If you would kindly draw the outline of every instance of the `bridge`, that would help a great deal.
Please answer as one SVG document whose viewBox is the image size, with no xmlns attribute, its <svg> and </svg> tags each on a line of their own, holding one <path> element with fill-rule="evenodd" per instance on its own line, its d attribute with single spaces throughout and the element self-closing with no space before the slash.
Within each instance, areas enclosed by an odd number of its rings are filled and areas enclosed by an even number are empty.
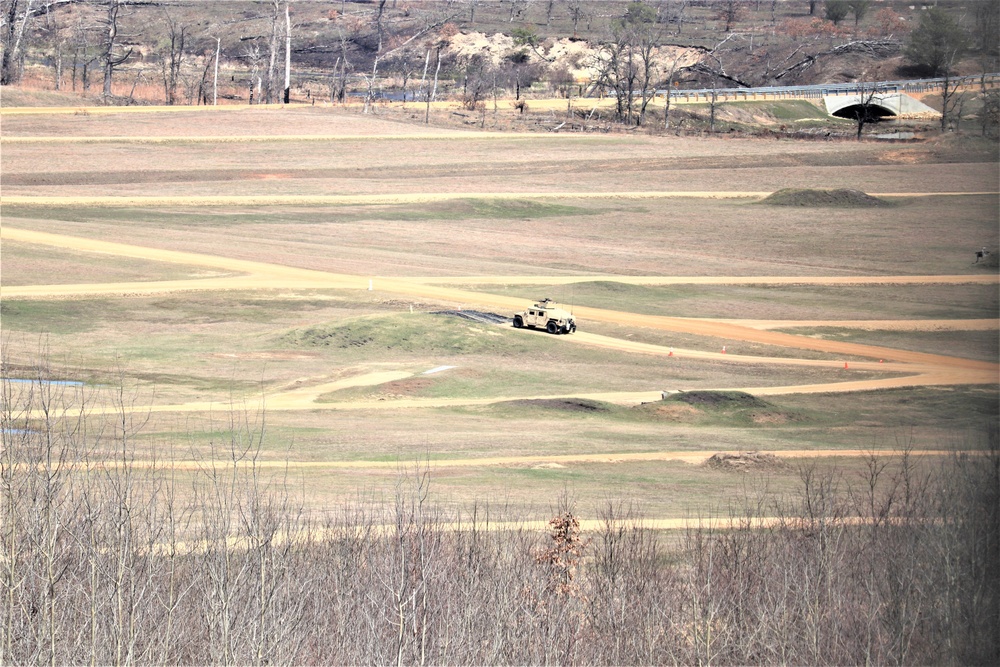
<svg viewBox="0 0 1000 667">
<path fill-rule="evenodd" d="M 854 117 L 850 110 L 862 104 L 862 98 L 867 98 L 874 93 L 870 106 L 876 114 L 886 117 L 918 116 L 939 113 L 916 100 L 910 95 L 943 91 L 944 85 L 957 86 L 960 90 L 1000 88 L 1000 73 L 989 73 L 973 76 L 894 81 L 743 88 L 718 88 L 673 90 L 669 91 L 672 103 L 689 104 L 719 102 L 772 101 L 799 99 L 823 101 L 828 113 L 844 117 Z M 656 97 L 664 98 L 668 91 L 664 89 L 659 89 L 654 92 Z"/>
</svg>

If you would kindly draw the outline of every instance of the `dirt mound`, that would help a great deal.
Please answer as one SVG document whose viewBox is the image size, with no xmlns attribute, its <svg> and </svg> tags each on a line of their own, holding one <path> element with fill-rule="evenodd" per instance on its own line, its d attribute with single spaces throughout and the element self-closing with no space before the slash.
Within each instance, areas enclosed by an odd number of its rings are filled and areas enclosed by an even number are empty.
<svg viewBox="0 0 1000 667">
<path fill-rule="evenodd" d="M 781 206 L 814 207 L 859 208 L 886 207 L 894 205 L 890 202 L 869 195 L 859 190 L 847 189 L 822 190 L 817 189 L 781 189 L 766 198 L 759 203 L 770 205 Z"/>
<path fill-rule="evenodd" d="M 601 402 L 583 399 L 577 399 L 569 398 L 567 399 L 529 399 L 510 401 L 508 405 L 532 408 L 568 412 L 581 412 L 585 413 L 600 412 L 610 412 L 609 406 Z"/>
<path fill-rule="evenodd" d="M 745 392 L 734 391 L 730 392 L 712 391 L 690 391 L 669 395 L 663 400 L 667 402 L 673 401 L 695 406 L 731 408 L 759 408 L 772 407 L 769 403 Z"/>
<path fill-rule="evenodd" d="M 997 269 L 1000 265 L 1000 253 L 995 249 L 991 250 L 987 250 L 988 253 L 982 259 L 977 257 L 977 261 L 975 262 L 975 266 L 980 269 Z"/>
<path fill-rule="evenodd" d="M 751 452 L 731 453 L 718 452 L 709 458 L 704 465 L 708 467 L 734 471 L 739 471 L 782 468 L 788 465 L 772 453 L 753 451 Z"/>
</svg>

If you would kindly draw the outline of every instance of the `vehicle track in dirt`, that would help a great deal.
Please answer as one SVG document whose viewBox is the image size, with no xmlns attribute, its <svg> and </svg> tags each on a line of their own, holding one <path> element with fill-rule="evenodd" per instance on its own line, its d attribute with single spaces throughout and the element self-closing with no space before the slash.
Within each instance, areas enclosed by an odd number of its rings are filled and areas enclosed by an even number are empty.
<svg viewBox="0 0 1000 667">
<path fill-rule="evenodd" d="M 88 207 L 105 208 L 128 207 L 186 207 L 273 206 L 418 204 L 469 199 L 492 200 L 526 199 L 535 200 L 564 200 L 597 199 L 610 201 L 617 200 L 649 200 L 686 198 L 709 199 L 762 199 L 774 193 L 770 191 L 738 191 L 716 190 L 687 191 L 683 190 L 657 191 L 582 191 L 555 191 L 517 192 L 503 191 L 320 195 L 214 195 L 192 196 L 160 195 L 110 196 L 69 196 L 9 195 L 0 197 L 0 204 L 24 206 L 53 207 Z M 901 197 L 960 197 L 994 195 L 999 193 L 986 191 L 964 192 L 889 192 L 867 193 L 874 197 L 886 198 Z"/>
<path fill-rule="evenodd" d="M 712 457 L 720 454 L 737 456 L 746 452 L 734 451 L 662 451 L 586 454 L 515 456 L 499 457 L 477 457 L 427 460 L 420 463 L 431 468 L 500 467 L 535 467 L 577 464 L 617 464 L 637 462 L 680 462 L 693 465 L 702 465 Z M 395 460 L 306 461 L 258 460 L 253 462 L 254 467 L 262 469 L 281 469 L 312 470 L 335 469 L 396 469 L 407 466 L 406 462 Z M 873 455 L 873 450 L 857 449 L 816 449 L 812 450 L 770 450 L 766 452 L 782 462 L 799 459 L 842 457 L 853 458 Z M 169 463 L 171 469 L 179 471 L 195 471 L 204 469 L 206 462 L 193 460 L 174 460 Z M 906 455 L 917 457 L 940 457 L 953 455 L 955 450 L 909 450 Z M 150 468 L 162 466 L 163 462 L 138 460 L 130 462 L 131 467 Z M 877 452 L 881 456 L 893 456 L 896 452 Z"/>
<path fill-rule="evenodd" d="M 173 251 L 3 227 L 0 238 L 88 252 L 221 269 L 244 275 L 198 280 L 82 285 L 50 285 L 3 288 L 6 298 L 61 298 L 110 294 L 153 294 L 201 289 L 220 290 L 369 289 L 443 303 L 513 310 L 523 307 L 523 299 L 464 290 L 435 283 L 434 279 L 368 278 L 194 253 Z M 905 374 L 898 377 L 779 387 L 732 387 L 759 395 L 855 391 L 894 387 L 975 384 L 995 384 L 1000 376 L 1000 364 L 870 345 L 812 338 L 726 320 L 666 317 L 576 306 L 577 319 L 607 322 L 742 341 L 873 359 L 854 363 L 855 369 Z M 319 395 L 351 386 L 371 386 L 408 376 L 392 372 L 389 379 L 364 375 L 276 393 L 267 397 L 269 410 L 373 410 L 485 405 L 509 400 L 572 397 L 628 404 L 659 400 L 659 391 L 478 398 L 366 400 L 317 404 Z M 823 360 L 752 356 L 677 349 L 580 332 L 563 339 L 575 343 L 640 354 L 721 360 L 731 363 L 796 365 L 834 368 L 846 363 L 836 358 Z M 913 284 L 940 282 L 997 282 L 997 276 L 876 276 L 851 279 L 885 283 L 897 279 Z M 151 407 L 154 412 L 208 412 L 221 406 L 208 401 Z M 844 277 L 794 277 L 795 284 L 837 285 Z M 851 327 L 851 321 L 824 321 L 827 326 Z M 503 284 L 501 277 L 486 276 L 483 284 Z M 734 285 L 761 277 L 733 277 Z M 629 277 L 624 280 L 660 280 L 656 277 Z M 540 335 L 526 330 L 522 335 Z"/>
<path fill-rule="evenodd" d="M 718 321 L 759 329 L 807 328 L 842 327 L 856 330 L 877 331 L 990 331 L 1000 329 L 1000 320 L 990 319 L 976 319 L 946 320 L 938 319 L 916 320 L 780 320 L 718 319 Z"/>
</svg>

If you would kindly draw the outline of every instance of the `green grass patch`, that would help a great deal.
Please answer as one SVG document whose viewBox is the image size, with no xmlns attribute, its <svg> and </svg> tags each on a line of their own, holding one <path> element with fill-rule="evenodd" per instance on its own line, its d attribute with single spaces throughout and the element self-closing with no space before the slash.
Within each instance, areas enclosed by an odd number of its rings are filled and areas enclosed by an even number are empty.
<svg viewBox="0 0 1000 667">
<path fill-rule="evenodd" d="M 639 406 L 635 412 L 649 419 L 728 427 L 775 427 L 804 421 L 805 417 L 768 401 L 744 392 L 734 391 L 688 391 L 667 396 L 663 401 Z"/>
<path fill-rule="evenodd" d="M 440 221 L 478 219 L 503 220 L 593 215 L 616 209 L 587 208 L 525 199 L 489 199 L 470 198 L 447 201 L 412 204 L 385 204 L 362 206 L 355 205 L 335 206 L 328 205 L 255 207 L 236 211 L 205 208 L 160 209 L 124 207 L 56 207 L 5 205 L 4 214 L 10 218 L 35 219 L 90 223 L 136 224 L 169 228 L 202 227 L 231 227 L 260 224 L 337 224 L 371 220 L 402 221 Z"/>
<path fill-rule="evenodd" d="M 329 216 L 319 211 L 298 208 L 294 210 L 258 208 L 235 211 L 211 208 L 167 209 L 116 207 L 58 207 L 5 205 L 4 214 L 10 218 L 49 220 L 98 224 L 119 224 L 131 226 L 137 225 L 162 228 L 217 227 L 232 227 L 251 224 L 298 223 L 313 223 L 330 222 Z"/>
<path fill-rule="evenodd" d="M 896 349 L 909 350 L 995 362 L 1000 356 L 1000 340 L 996 329 L 983 331 L 909 331 L 854 329 L 834 327 L 819 327 L 815 328 L 789 328 L 776 330 L 788 333 L 832 340 L 888 347 Z"/>
<path fill-rule="evenodd" d="M 5 86 L 0 101 L 0 107 L 6 108 L 25 107 L 81 107 L 93 105 L 95 102 L 74 94 L 49 91 L 29 90 L 14 86 Z"/>
<path fill-rule="evenodd" d="M 741 409 L 759 409 L 771 406 L 768 402 L 744 392 L 734 391 L 692 391 L 671 395 L 664 401 L 682 403 L 707 409 L 729 411 Z"/>
<path fill-rule="evenodd" d="M 462 367 L 430 375 L 421 374 L 376 386 L 352 387 L 321 395 L 317 402 L 338 402 L 354 400 L 370 400 L 377 397 L 434 398 L 489 398 L 520 395 L 547 391 L 571 390 L 573 385 L 560 376 L 560 382 L 555 382 L 541 370 L 535 372 L 516 369 L 486 369 L 474 367 Z"/>
<path fill-rule="evenodd" d="M 470 214 L 464 217 L 500 219 L 535 219 L 549 217 L 580 215 L 595 215 L 598 211 L 587 208 L 522 199 L 468 199 L 457 202 L 469 207 Z"/>
<path fill-rule="evenodd" d="M 785 101 L 761 103 L 757 104 L 758 108 L 768 113 L 778 120 L 797 121 L 812 119 L 827 119 L 831 117 L 817 106 L 805 100 L 789 100 Z"/>
<path fill-rule="evenodd" d="M 329 302 L 306 300 L 273 300 L 249 297 L 241 297 L 227 294 L 224 298 L 197 296 L 121 300 L 101 299 L 39 300 L 4 299 L 0 306 L 0 316 L 5 330 L 38 333 L 66 334 L 89 332 L 106 325 L 141 322 L 168 325 L 172 324 L 191 325 L 216 324 L 229 322 L 270 323 L 285 317 L 294 312 L 314 310 L 329 306 Z"/>
<path fill-rule="evenodd" d="M 116 308 L 115 302 L 104 300 L 74 300 L 60 301 L 3 299 L 0 303 L 0 319 L 6 332 L 15 331 L 35 333 L 60 334 L 83 333 L 96 329 L 103 318 L 101 315 Z"/>
<path fill-rule="evenodd" d="M 762 205 L 801 207 L 854 208 L 894 207 L 898 203 L 871 196 L 861 191 L 852 189 L 836 189 L 830 190 L 785 188 L 774 193 L 757 203 Z"/>
<path fill-rule="evenodd" d="M 453 355 L 492 354 L 506 355 L 526 353 L 539 343 L 525 336 L 514 336 L 500 327 L 475 324 L 456 318 L 421 313 L 405 314 L 365 316 L 293 330 L 280 337 L 281 344 L 299 348 L 345 350 L 363 350 L 368 354 L 391 353 L 435 353 Z"/>
<path fill-rule="evenodd" d="M 995 387 L 960 387 L 926 387 L 907 389 L 886 389 L 838 394 L 792 394 L 775 398 L 774 402 L 784 409 L 801 412 L 810 424 L 839 427 L 817 437 L 824 438 L 843 436 L 845 443 L 854 446 L 866 446 L 872 444 L 872 437 L 863 434 L 872 429 L 886 429 L 905 435 L 908 428 L 938 427 L 951 438 L 962 437 L 962 429 L 975 430 L 990 422 L 995 422 L 1000 411 L 1000 394 Z M 923 440 L 914 444 L 921 448 L 935 449 L 956 443 L 952 441 Z M 808 440 L 818 435 L 803 433 Z"/>
</svg>

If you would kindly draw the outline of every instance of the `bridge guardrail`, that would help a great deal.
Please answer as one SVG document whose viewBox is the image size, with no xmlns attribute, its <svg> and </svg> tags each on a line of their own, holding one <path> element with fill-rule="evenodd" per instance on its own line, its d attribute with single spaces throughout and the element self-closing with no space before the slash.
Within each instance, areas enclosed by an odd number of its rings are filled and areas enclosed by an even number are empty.
<svg viewBox="0 0 1000 667">
<path fill-rule="evenodd" d="M 670 90 L 671 100 L 691 102 L 709 101 L 714 93 L 717 100 L 732 101 L 744 101 L 770 99 L 816 99 L 832 95 L 854 95 L 871 91 L 873 87 L 881 93 L 921 93 L 939 89 L 947 81 L 949 85 L 972 86 L 984 85 L 991 88 L 1000 86 L 1000 73 L 990 73 L 979 75 L 960 77 L 874 82 L 831 84 L 820 84 L 801 86 L 777 86 L 746 88 L 721 88 Z M 658 97 L 665 97 L 667 89 L 657 89 L 654 94 Z"/>
</svg>

